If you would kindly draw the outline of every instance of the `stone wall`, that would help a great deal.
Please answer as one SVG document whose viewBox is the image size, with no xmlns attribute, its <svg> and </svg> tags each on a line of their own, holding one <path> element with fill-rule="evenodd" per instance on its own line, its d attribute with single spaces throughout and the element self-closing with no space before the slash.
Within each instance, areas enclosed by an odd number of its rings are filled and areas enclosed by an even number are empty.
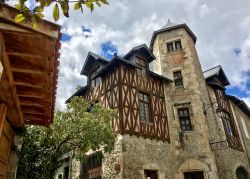
<svg viewBox="0 0 250 179">
<path fill-rule="evenodd" d="M 209 141 L 211 140 L 213 131 L 209 130 L 211 129 L 208 122 L 214 119 L 213 113 L 211 109 L 206 110 L 204 114 L 204 105 L 210 105 L 211 101 L 210 101 L 205 81 L 193 40 L 183 27 L 179 29 L 164 33 L 160 33 L 155 40 L 153 47 L 153 51 L 156 56 L 156 60 L 153 65 L 155 71 L 173 79 L 173 72 L 181 69 L 183 83 L 183 87 L 175 87 L 174 83 L 165 86 L 165 93 L 168 115 L 169 129 L 171 144 L 171 157 L 170 161 L 175 161 L 171 163 L 172 169 L 175 173 L 175 178 L 178 179 L 178 178 L 183 179 L 183 171 L 195 171 L 199 170 L 204 172 L 205 178 L 210 178 L 217 179 L 217 170 L 214 153 L 211 150 Z M 189 109 L 192 127 L 192 131 L 181 131 L 178 115 L 178 109 L 184 107 Z M 166 43 L 177 40 L 180 39 L 182 44 L 182 49 L 174 52 L 168 53 Z M 201 163 L 203 167 L 197 167 L 196 163 Z"/>
<path fill-rule="evenodd" d="M 239 130 L 240 130 L 242 143 L 245 152 L 248 157 L 249 163 L 250 165 L 250 117 L 245 114 L 239 107 L 234 104 L 236 103 L 231 102 L 231 106 L 235 114 L 235 117 L 237 121 Z M 244 124 L 245 126 L 245 127 L 243 126 Z"/>
<path fill-rule="evenodd" d="M 155 140 L 147 139 L 140 137 L 133 136 L 127 135 L 123 135 L 122 146 L 122 166 L 123 170 L 122 179 L 144 179 L 144 170 L 154 170 L 158 171 L 158 175 L 159 179 L 173 179 L 173 172 L 171 168 L 172 163 L 170 157 L 170 145 L 168 142 L 164 142 Z"/>
<path fill-rule="evenodd" d="M 224 147 L 220 150 L 213 151 L 216 157 L 216 162 L 218 169 L 219 173 L 219 177 L 222 179 L 226 179 L 228 178 L 232 179 L 236 179 L 236 175 L 235 172 L 238 167 L 242 167 L 250 172 L 249 169 L 249 164 L 247 155 L 241 131 L 238 119 L 241 117 L 247 118 L 246 117 L 239 108 L 230 102 L 230 106 L 232 109 L 232 115 L 233 119 L 235 122 L 236 128 L 238 131 L 239 137 L 244 151 L 240 151 L 229 147 Z M 217 115 L 216 110 L 216 106 L 214 109 L 214 114 L 215 118 L 213 121 L 209 121 L 210 125 L 210 128 L 217 128 L 218 130 L 219 131 L 212 135 L 219 141 L 225 141 L 227 140 L 223 125 L 222 119 Z M 214 89 L 208 85 L 207 89 L 208 88 L 209 93 L 212 103 L 216 102 L 217 100 L 216 98 Z M 248 151 L 250 148 L 250 146 L 247 146 Z"/>
</svg>

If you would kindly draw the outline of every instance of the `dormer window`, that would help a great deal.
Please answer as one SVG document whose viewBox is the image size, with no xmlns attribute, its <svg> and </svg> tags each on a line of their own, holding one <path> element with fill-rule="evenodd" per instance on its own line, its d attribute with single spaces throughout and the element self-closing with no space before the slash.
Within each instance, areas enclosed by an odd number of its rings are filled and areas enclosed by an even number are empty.
<svg viewBox="0 0 250 179">
<path fill-rule="evenodd" d="M 167 43 L 167 49 L 168 53 L 180 50 L 182 49 L 181 40 L 177 40 L 172 42 Z"/>
<path fill-rule="evenodd" d="M 146 69 L 147 65 L 146 60 L 140 57 L 136 57 L 136 63 L 140 68 L 135 69 L 137 70 L 137 74 L 141 77 L 145 77 L 146 75 Z"/>
<path fill-rule="evenodd" d="M 95 71 L 91 73 L 89 77 L 90 79 L 90 83 L 92 88 L 96 87 L 97 86 L 101 83 L 101 77 L 96 77 L 98 70 L 99 72 L 100 66 L 95 70 L 93 70 Z"/>
</svg>

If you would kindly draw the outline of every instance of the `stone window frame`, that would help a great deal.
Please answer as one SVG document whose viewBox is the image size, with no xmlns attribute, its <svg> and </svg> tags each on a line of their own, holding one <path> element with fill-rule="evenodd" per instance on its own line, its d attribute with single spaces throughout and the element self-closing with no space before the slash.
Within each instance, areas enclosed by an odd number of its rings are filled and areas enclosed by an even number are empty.
<svg viewBox="0 0 250 179">
<path fill-rule="evenodd" d="M 193 129 L 192 123 L 191 120 L 190 111 L 188 107 L 182 107 L 184 108 L 179 108 L 177 109 L 178 113 L 179 122 L 180 126 L 182 132 L 192 131 Z M 187 114 L 180 114 L 182 110 L 182 112 L 185 112 L 186 110 Z M 188 124 L 186 123 L 185 122 L 188 122 Z M 189 127 L 189 129 L 186 128 Z M 183 121 L 184 123 L 182 124 Z"/>
<path fill-rule="evenodd" d="M 179 125 L 178 127 L 178 131 L 182 133 L 189 133 L 193 131 L 194 131 L 195 127 L 194 128 L 193 117 L 193 110 L 191 104 L 191 102 L 189 101 L 185 102 L 177 103 L 174 104 L 174 119 L 178 121 Z M 190 119 L 191 125 L 191 129 L 193 130 L 183 131 L 181 128 L 179 117 L 179 115 L 178 110 L 183 108 L 188 108 L 189 112 Z"/>
<path fill-rule="evenodd" d="M 183 79 L 182 70 L 174 70 L 173 72 L 173 76 L 175 88 L 183 88 L 184 86 Z M 181 85 L 176 86 L 176 81 L 178 81 L 176 80 L 181 81 Z M 175 74 L 178 74 L 176 73 L 180 73 L 180 76 L 175 76 Z"/>
<path fill-rule="evenodd" d="M 179 37 L 180 38 L 174 38 L 170 40 L 166 41 L 165 42 L 168 55 L 170 53 L 171 53 L 180 51 L 184 49 L 183 43 L 183 39 Z M 179 42 L 180 40 L 180 46 L 181 48 L 180 49 L 176 49 L 176 42 Z M 170 44 L 172 44 L 172 51 L 169 51 L 168 46 Z"/>
<path fill-rule="evenodd" d="M 175 86 L 175 84 L 173 84 L 174 88 L 178 90 L 185 90 L 185 83 L 184 72 L 183 74 L 184 70 L 180 67 L 179 66 L 172 69 L 172 79 L 174 79 L 174 72 L 181 71 L 182 77 L 182 81 L 183 85 L 181 86 Z"/>
<path fill-rule="evenodd" d="M 209 179 L 209 174 L 211 171 L 207 165 L 201 161 L 194 158 L 190 158 L 192 159 L 188 159 L 184 162 L 183 162 L 177 172 L 178 172 L 179 179 L 185 179 L 184 177 L 184 173 L 187 172 L 193 172 L 202 171 L 204 176 L 204 179 Z"/>
</svg>

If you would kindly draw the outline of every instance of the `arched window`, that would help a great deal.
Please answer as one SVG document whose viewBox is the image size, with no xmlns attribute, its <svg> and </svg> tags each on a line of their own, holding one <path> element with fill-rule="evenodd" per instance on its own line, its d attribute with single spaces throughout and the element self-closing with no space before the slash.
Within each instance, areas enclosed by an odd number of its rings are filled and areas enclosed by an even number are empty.
<svg viewBox="0 0 250 179">
<path fill-rule="evenodd" d="M 237 179 L 248 179 L 248 174 L 246 170 L 242 167 L 240 167 L 236 169 L 236 173 Z"/>
</svg>

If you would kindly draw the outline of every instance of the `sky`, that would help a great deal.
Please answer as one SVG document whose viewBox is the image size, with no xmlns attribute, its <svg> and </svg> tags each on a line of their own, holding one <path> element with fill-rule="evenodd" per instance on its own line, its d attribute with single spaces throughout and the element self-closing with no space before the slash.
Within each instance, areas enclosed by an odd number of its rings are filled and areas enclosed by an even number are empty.
<svg viewBox="0 0 250 179">
<path fill-rule="evenodd" d="M 149 45 L 151 37 L 154 31 L 159 29 L 167 23 L 168 17 L 173 22 L 179 24 L 186 23 L 197 37 L 196 47 L 203 70 L 208 69 L 217 65 L 221 65 L 227 76 L 231 84 L 227 89 L 227 93 L 238 97 L 242 99 L 250 106 L 250 0 L 194 0 L 142 0 L 109 0 L 110 5 L 95 9 L 92 14 L 86 7 L 83 13 L 71 10 L 69 19 L 62 16 L 58 22 L 62 27 L 62 33 L 59 80 L 57 94 L 56 107 L 62 110 L 65 106 L 65 100 L 71 96 L 76 90 L 77 86 L 82 86 L 86 85 L 86 77 L 80 75 L 80 71 L 83 65 L 88 52 L 91 51 L 104 56 L 110 59 L 115 52 L 122 56 L 132 48 L 143 43 Z M 46 19 L 53 21 L 52 16 L 52 8 L 47 8 L 45 12 Z"/>
</svg>

